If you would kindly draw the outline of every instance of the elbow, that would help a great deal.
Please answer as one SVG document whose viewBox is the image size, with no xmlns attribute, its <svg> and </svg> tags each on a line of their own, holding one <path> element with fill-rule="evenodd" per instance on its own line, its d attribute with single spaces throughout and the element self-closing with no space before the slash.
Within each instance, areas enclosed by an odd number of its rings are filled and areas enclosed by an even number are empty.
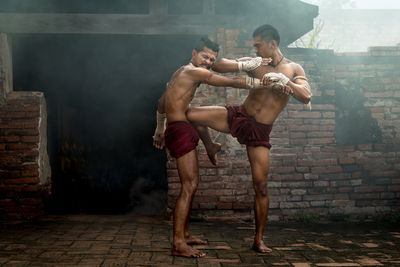
<svg viewBox="0 0 400 267">
<path fill-rule="evenodd" d="M 217 63 L 219 62 L 215 63 L 214 63 L 211 68 L 212 70 L 216 72 L 220 72 L 221 74 L 222 71 L 219 64 Z"/>
<path fill-rule="evenodd" d="M 304 97 L 303 102 L 304 104 L 308 104 L 311 100 L 311 94 L 308 94 Z"/>
</svg>

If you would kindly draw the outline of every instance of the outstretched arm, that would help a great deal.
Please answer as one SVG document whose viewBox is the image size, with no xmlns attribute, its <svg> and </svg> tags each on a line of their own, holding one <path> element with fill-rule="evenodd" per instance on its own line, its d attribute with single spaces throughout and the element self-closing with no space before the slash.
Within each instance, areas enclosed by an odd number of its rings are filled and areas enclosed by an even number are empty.
<svg viewBox="0 0 400 267">
<path fill-rule="evenodd" d="M 197 68 L 189 72 L 195 82 L 200 83 L 206 83 L 213 86 L 219 86 L 239 88 L 254 89 L 261 88 L 265 87 L 262 84 L 260 79 L 254 78 L 248 76 L 244 77 L 232 76 L 225 76 L 217 74 L 204 68 Z"/>
<path fill-rule="evenodd" d="M 241 57 L 243 58 L 233 59 L 235 60 L 223 58 L 219 59 L 213 64 L 212 69 L 217 72 L 222 73 L 234 72 L 243 71 L 250 72 L 254 70 L 260 66 L 261 65 L 266 65 L 268 64 L 273 60 L 269 58 L 253 57 L 255 58 L 249 57 Z"/>
<path fill-rule="evenodd" d="M 212 69 L 217 72 L 222 73 L 237 72 L 239 71 L 238 62 L 235 60 L 228 59 L 224 58 L 220 58 L 213 64 Z"/>
</svg>

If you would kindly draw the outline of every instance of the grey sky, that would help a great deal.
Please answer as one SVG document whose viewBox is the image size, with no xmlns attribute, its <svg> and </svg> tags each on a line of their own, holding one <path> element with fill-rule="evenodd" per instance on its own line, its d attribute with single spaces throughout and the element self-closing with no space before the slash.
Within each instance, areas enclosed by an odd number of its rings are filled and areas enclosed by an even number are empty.
<svg viewBox="0 0 400 267">
<path fill-rule="evenodd" d="M 356 8 L 359 9 L 400 9 L 400 0 L 356 0 Z"/>
<path fill-rule="evenodd" d="M 400 0 L 354 0 L 356 9 L 400 9 Z M 301 0 L 301 1 L 314 4 L 323 2 L 328 0 Z M 347 7 L 350 8 L 352 7 Z"/>
</svg>

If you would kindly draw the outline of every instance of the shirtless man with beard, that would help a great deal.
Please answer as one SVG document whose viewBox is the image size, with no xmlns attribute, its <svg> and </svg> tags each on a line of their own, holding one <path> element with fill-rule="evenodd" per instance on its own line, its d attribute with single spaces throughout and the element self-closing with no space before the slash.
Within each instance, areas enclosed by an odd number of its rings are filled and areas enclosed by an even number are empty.
<svg viewBox="0 0 400 267">
<path fill-rule="evenodd" d="M 248 74 L 256 78 L 261 79 L 266 88 L 251 90 L 242 105 L 228 105 L 224 107 L 216 106 L 194 107 L 187 112 L 187 118 L 195 125 L 210 158 L 216 160 L 215 149 L 211 149 L 217 145 L 211 141 L 206 126 L 220 132 L 229 133 L 238 139 L 239 143 L 246 145 L 247 152 L 251 167 L 255 197 L 254 203 L 256 230 L 252 249 L 262 253 L 268 253 L 272 250 L 266 246 L 263 240 L 263 234 L 267 219 L 269 207 L 269 201 L 267 187 L 267 178 L 269 171 L 270 148 L 269 137 L 274 122 L 289 101 L 290 96 L 305 104 L 309 103 L 311 98 L 310 88 L 303 68 L 298 64 L 284 57 L 279 48 L 280 37 L 278 32 L 272 25 L 262 25 L 253 32 L 253 45 L 257 56 L 264 58 L 272 58 L 272 62 L 249 71 Z M 237 64 L 236 60 L 220 59 L 213 66 L 214 70 L 221 73 L 237 71 Z"/>
</svg>

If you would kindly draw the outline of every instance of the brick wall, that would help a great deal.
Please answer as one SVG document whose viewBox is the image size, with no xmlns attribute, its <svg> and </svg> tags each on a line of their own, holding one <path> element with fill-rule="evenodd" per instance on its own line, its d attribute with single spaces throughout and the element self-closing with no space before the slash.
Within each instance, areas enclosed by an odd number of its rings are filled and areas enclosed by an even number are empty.
<svg viewBox="0 0 400 267">
<path fill-rule="evenodd" d="M 43 213 L 44 209 L 43 201 L 50 193 L 50 170 L 47 152 L 46 123 L 47 123 L 46 104 L 43 93 L 37 92 L 12 92 L 12 75 L 11 54 L 6 36 L 3 33 L 0 37 L 0 101 L 0 218 L 23 219 L 31 219 Z"/>
<path fill-rule="evenodd" d="M 343 54 L 335 55 L 332 50 L 286 49 L 283 54 L 303 66 L 309 79 L 313 94 L 311 112 L 302 104 L 292 99 L 276 121 L 271 137 L 271 168 L 269 176 L 270 220 L 288 220 L 311 216 L 329 219 L 363 216 L 377 216 L 398 213 L 400 209 L 400 108 L 400 47 L 372 48 L 366 53 Z M 253 218 L 253 192 L 250 170 L 245 148 L 229 135 L 211 132 L 223 146 L 218 167 L 211 166 L 202 145 L 198 147 L 200 170 L 200 184 L 194 200 L 193 209 L 194 216 L 203 217 L 223 217 L 249 219 Z M 249 55 L 252 51 L 250 34 L 241 30 L 228 30 L 220 29 L 213 38 L 221 44 L 222 49 L 220 55 L 229 58 Z M 248 93 L 245 89 L 217 88 L 201 85 L 192 104 L 199 105 L 223 105 L 227 103 L 241 103 Z M 180 185 L 175 161 L 170 157 L 167 164 L 169 190 L 168 207 L 171 212 L 179 192 Z"/>
</svg>

